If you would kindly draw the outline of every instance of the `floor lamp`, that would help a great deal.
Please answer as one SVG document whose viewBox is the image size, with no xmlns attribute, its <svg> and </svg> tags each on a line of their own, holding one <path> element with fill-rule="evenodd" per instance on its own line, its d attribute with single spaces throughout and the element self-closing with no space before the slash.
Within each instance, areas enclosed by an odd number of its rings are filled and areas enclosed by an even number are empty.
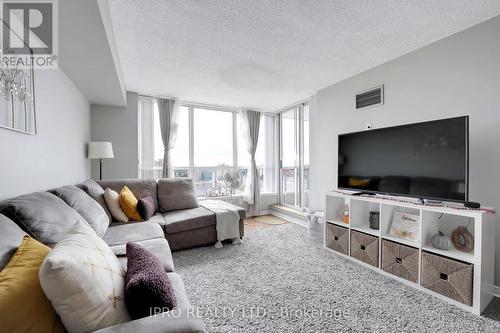
<svg viewBox="0 0 500 333">
<path fill-rule="evenodd" d="M 99 179 L 102 180 L 102 159 L 107 158 L 114 158 L 113 150 L 111 142 L 89 142 L 88 149 L 88 159 L 99 159 Z"/>
</svg>

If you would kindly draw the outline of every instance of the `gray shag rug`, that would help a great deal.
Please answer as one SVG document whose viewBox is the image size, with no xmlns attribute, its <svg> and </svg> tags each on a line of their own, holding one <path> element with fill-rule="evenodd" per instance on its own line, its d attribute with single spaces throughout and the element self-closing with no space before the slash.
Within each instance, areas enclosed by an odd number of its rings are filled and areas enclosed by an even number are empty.
<svg viewBox="0 0 500 333">
<path fill-rule="evenodd" d="M 210 332 L 342 332 L 346 331 L 363 332 L 381 331 L 418 332 L 500 332 L 500 301 L 496 298 L 482 316 L 476 316 L 436 298 L 371 270 L 322 248 L 321 244 L 310 241 L 305 228 L 290 223 L 266 229 L 258 229 L 246 235 L 242 245 L 226 245 L 220 250 L 210 247 L 203 247 L 174 253 L 175 268 L 184 280 L 191 303 L 196 306 Z"/>
</svg>

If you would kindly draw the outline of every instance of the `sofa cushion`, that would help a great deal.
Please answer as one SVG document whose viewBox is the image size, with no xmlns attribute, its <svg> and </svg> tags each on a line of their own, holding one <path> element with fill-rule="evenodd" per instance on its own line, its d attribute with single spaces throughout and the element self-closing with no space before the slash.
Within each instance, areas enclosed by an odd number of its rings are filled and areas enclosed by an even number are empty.
<svg viewBox="0 0 500 333">
<path fill-rule="evenodd" d="M 176 306 L 176 299 L 172 284 L 159 259 L 152 253 L 136 243 L 130 242 L 126 244 L 127 260 L 127 269 L 125 279 L 125 300 L 129 314 L 134 319 L 142 318 L 151 315 L 151 309 L 160 308 L 166 311 L 173 310 Z"/>
<path fill-rule="evenodd" d="M 177 303 L 177 308 L 182 309 L 187 308 L 191 306 L 188 298 L 182 278 L 176 273 L 167 273 L 168 276 L 172 284 L 174 290 Z"/>
<path fill-rule="evenodd" d="M 9 219 L 5 216 L 0 214 L 0 271 L 4 268 L 21 243 L 26 233 L 17 225 L 13 221 Z"/>
<path fill-rule="evenodd" d="M 170 272 L 175 271 L 172 255 L 168 241 L 164 238 L 156 238 L 148 240 L 135 242 L 135 243 L 140 245 L 155 255 L 159 259 L 162 264 L 165 271 Z M 127 270 L 126 244 L 122 244 L 111 247 L 125 271 Z"/>
<path fill-rule="evenodd" d="M 188 333 L 199 333 L 208 332 L 203 322 L 201 315 L 199 314 L 191 308 L 181 308 L 164 313 L 159 313 L 155 315 L 135 320 L 125 323 L 109 327 L 93 332 L 94 333 L 115 333 L 136 332 L 159 333 L 177 333 L 181 332 Z"/>
<path fill-rule="evenodd" d="M 130 317 L 127 311 L 124 300 L 124 279 L 125 273 L 117 258 L 107 244 L 99 237 L 87 223 L 77 222 L 47 256 L 40 268 L 39 278 L 43 290 L 59 315 L 64 325 L 69 332 L 87 332 L 129 321 Z"/>
<path fill-rule="evenodd" d="M 129 242 L 135 242 L 158 238 L 164 238 L 164 234 L 162 229 L 159 224 L 148 222 L 143 222 L 125 223 L 114 222 L 110 226 L 102 238 L 111 247 L 125 244 Z"/>
<path fill-rule="evenodd" d="M 50 191 L 64 201 L 81 215 L 97 233 L 100 236 L 104 235 L 109 225 L 109 220 L 104 209 L 99 205 L 97 201 L 88 196 L 82 189 L 72 185 L 66 185 L 68 186 L 63 186 Z"/>
<path fill-rule="evenodd" d="M 85 192 L 91 197 L 99 203 L 103 208 L 107 215 L 109 220 L 108 224 L 112 222 L 112 216 L 108 208 L 103 195 L 104 195 L 104 189 L 92 179 L 90 179 L 80 184 L 75 185 Z"/>
<path fill-rule="evenodd" d="M 109 188 L 119 193 L 124 188 L 122 187 L 126 186 L 130 189 L 137 199 L 143 198 L 147 196 L 152 196 L 155 201 L 158 201 L 157 190 L 157 184 L 156 180 L 152 179 L 121 179 L 119 180 L 108 180 L 98 181 L 98 183 L 103 189 Z"/>
<path fill-rule="evenodd" d="M 30 237 L 25 235 L 23 240 L 18 245 L 19 247 L 7 265 L 0 273 L 0 327 L 2 332 L 66 332 L 54 309 L 44 293 L 41 287 L 38 273 L 44 259 L 51 249 Z"/>
<path fill-rule="evenodd" d="M 216 217 L 214 213 L 202 207 L 173 211 L 162 214 L 165 221 L 165 233 L 175 233 L 190 230 L 201 228 L 209 226 L 215 226 L 216 222 Z"/>
<path fill-rule="evenodd" d="M 200 207 L 199 206 L 196 196 L 193 180 L 189 178 L 170 178 L 166 179 L 160 179 L 158 182 L 158 193 L 159 211 L 162 213 L 178 210 Z"/>
<path fill-rule="evenodd" d="M 162 213 L 155 213 L 151 218 L 147 220 L 147 222 L 156 223 L 163 227 L 166 223 Z"/>
<path fill-rule="evenodd" d="M 37 192 L 10 199 L 0 204 L 0 211 L 5 215 L 15 222 L 25 231 L 41 242 L 52 247 L 66 234 L 77 221 L 85 219 L 65 202 L 53 194 L 46 192 Z"/>
</svg>

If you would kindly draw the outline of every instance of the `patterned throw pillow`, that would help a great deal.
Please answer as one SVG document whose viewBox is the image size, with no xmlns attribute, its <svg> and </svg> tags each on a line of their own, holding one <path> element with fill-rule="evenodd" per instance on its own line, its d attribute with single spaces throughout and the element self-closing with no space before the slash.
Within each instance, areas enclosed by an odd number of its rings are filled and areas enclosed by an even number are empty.
<svg viewBox="0 0 500 333">
<path fill-rule="evenodd" d="M 125 272 L 114 253 L 86 222 L 78 221 L 69 232 L 50 252 L 46 257 L 40 269 L 39 275 L 42 288 L 54 308 L 60 317 L 64 325 L 69 332 L 88 332 L 125 322 L 130 320 L 124 300 L 124 282 Z"/>
<path fill-rule="evenodd" d="M 113 218 L 115 220 L 119 222 L 128 222 L 129 220 L 128 216 L 124 213 L 120 205 L 120 196 L 117 192 L 107 188 L 104 192 L 104 198 L 109 210 L 110 211 Z"/>
<path fill-rule="evenodd" d="M 138 201 L 132 191 L 126 186 L 124 186 L 120 193 L 119 198 L 120 206 L 125 214 L 126 214 L 128 218 L 134 221 L 142 221 L 141 215 L 139 213 L 137 209 L 137 205 Z"/>
</svg>

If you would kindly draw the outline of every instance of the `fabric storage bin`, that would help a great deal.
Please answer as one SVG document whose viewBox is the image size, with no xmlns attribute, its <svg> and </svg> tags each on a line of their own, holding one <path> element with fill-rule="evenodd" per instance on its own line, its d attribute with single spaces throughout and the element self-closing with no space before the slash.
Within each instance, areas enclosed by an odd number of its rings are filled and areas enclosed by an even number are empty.
<svg viewBox="0 0 500 333">
<path fill-rule="evenodd" d="M 351 256 L 355 258 L 373 266 L 378 267 L 379 265 L 379 241 L 378 237 L 362 233 L 357 231 L 351 230 Z"/>
<path fill-rule="evenodd" d="M 407 246 L 387 240 L 382 240 L 382 261 L 381 266 L 382 270 L 394 275 L 416 283 L 418 282 L 419 249 Z"/>
<path fill-rule="evenodd" d="M 349 237 L 348 228 L 342 227 L 327 223 L 326 228 L 326 246 L 329 248 L 341 253 L 348 255 L 349 253 Z"/>
<path fill-rule="evenodd" d="M 422 252 L 421 285 L 426 288 L 467 305 L 472 305 L 473 289 L 473 264 L 464 263 L 459 261 L 426 252 Z"/>
</svg>

